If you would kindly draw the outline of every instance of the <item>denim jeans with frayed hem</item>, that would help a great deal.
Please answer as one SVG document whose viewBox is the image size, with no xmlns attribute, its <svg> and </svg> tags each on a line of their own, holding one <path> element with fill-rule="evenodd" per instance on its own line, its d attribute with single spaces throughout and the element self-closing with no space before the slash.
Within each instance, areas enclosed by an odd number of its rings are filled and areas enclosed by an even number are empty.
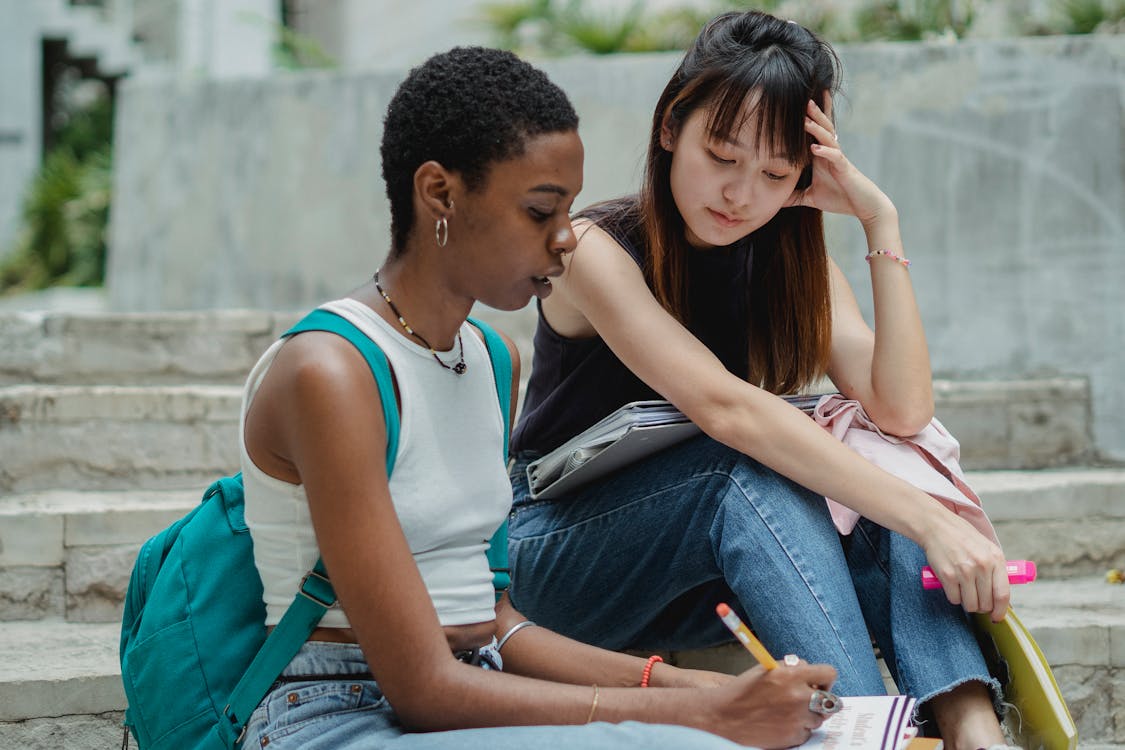
<svg viewBox="0 0 1125 750">
<path fill-rule="evenodd" d="M 864 518 L 849 537 L 838 535 L 823 498 L 707 436 L 698 436 L 643 460 L 558 500 L 538 501 L 529 497 L 525 465 L 536 456 L 520 454 L 511 469 L 515 498 L 509 529 L 513 605 L 531 620 L 576 639 L 612 649 L 697 649 L 732 640 L 714 611 L 717 603 L 724 600 L 738 611 L 774 655 L 794 653 L 811 662 L 831 663 L 840 675 L 834 689 L 842 695 L 883 694 L 884 686 L 871 645 L 873 637 L 901 692 L 923 701 L 973 679 L 989 686 L 994 704 L 999 705 L 1000 685 L 990 677 L 964 610 L 949 603 L 942 592 L 922 589 L 919 570 L 927 561 L 919 545 Z"/>
<path fill-rule="evenodd" d="M 377 683 L 369 679 L 330 679 L 283 683 L 269 693 L 251 716 L 243 748 L 278 750 L 478 750 L 526 750 L 530 748 L 581 748 L 585 750 L 633 750 L 637 748 L 660 748 L 670 750 L 739 750 L 741 746 L 705 732 L 683 727 L 632 722 L 561 726 L 520 726 L 419 733 L 405 731 Z M 358 645 L 324 642 L 307 642 L 282 675 L 356 675 L 370 671 Z"/>
</svg>

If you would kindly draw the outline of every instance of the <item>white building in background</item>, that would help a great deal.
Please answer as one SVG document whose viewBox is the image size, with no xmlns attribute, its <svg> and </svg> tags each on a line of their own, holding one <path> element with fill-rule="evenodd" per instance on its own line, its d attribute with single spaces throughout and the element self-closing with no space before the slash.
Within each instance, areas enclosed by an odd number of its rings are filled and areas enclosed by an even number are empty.
<svg viewBox="0 0 1125 750">
<path fill-rule="evenodd" d="M 299 34 L 313 40 L 342 70 L 366 70 L 378 68 L 404 69 L 420 63 L 431 55 L 457 45 L 487 45 L 494 42 L 493 35 L 481 16 L 481 7 L 486 0 L 283 0 L 287 23 Z"/>
<path fill-rule="evenodd" d="M 57 87 L 60 64 L 79 69 L 84 78 L 100 79 L 110 86 L 123 75 L 141 73 L 147 68 L 180 71 L 183 75 L 225 78 L 267 75 L 273 68 L 274 45 L 281 17 L 280 0 L 0 0 L 0 257 L 13 249 L 24 193 L 44 154 L 45 117 Z"/>
</svg>

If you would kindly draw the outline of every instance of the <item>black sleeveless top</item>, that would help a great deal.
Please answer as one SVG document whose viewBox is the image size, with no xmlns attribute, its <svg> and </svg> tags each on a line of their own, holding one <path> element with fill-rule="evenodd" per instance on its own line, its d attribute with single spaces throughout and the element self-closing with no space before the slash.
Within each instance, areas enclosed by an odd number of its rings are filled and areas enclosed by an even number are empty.
<svg viewBox="0 0 1125 750">
<path fill-rule="evenodd" d="M 628 402 L 662 398 L 635 375 L 616 357 L 601 337 L 574 339 L 563 337 L 549 326 L 537 301 L 539 311 L 531 374 L 521 415 L 511 438 L 512 452 L 531 451 L 541 454 L 548 452 Z M 688 287 L 689 330 L 716 355 L 728 370 L 744 380 L 748 377 L 748 295 L 752 258 L 751 242 L 743 240 L 729 246 L 688 253 Z M 636 218 L 636 198 L 627 198 L 610 204 L 610 209 L 589 217 L 616 240 L 643 270 L 647 252 Z"/>
</svg>

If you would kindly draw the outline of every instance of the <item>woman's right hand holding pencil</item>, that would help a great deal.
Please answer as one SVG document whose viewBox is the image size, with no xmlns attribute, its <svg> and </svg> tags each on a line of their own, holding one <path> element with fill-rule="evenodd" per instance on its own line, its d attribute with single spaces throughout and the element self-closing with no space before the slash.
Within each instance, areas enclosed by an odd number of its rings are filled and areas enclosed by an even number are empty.
<svg viewBox="0 0 1125 750">
<path fill-rule="evenodd" d="M 725 685 L 712 691 L 718 698 L 706 720 L 709 725 L 703 728 L 742 744 L 765 748 L 785 748 L 800 744 L 808 740 L 813 730 L 820 726 L 827 716 L 810 711 L 810 701 L 815 690 L 826 689 L 835 681 L 836 671 L 831 665 L 802 663 L 770 670 L 757 665 Z"/>
<path fill-rule="evenodd" d="M 831 665 L 811 665 L 793 656 L 785 656 L 784 666 L 780 665 L 752 632 L 726 603 L 720 603 L 715 609 L 723 623 L 760 664 L 720 689 L 727 691 L 737 734 L 720 733 L 742 743 L 764 748 L 788 747 L 805 742 L 826 717 L 840 708 L 840 700 L 827 692 L 836 679 L 836 671 Z M 830 700 L 832 706 L 825 708 L 824 699 Z"/>
</svg>

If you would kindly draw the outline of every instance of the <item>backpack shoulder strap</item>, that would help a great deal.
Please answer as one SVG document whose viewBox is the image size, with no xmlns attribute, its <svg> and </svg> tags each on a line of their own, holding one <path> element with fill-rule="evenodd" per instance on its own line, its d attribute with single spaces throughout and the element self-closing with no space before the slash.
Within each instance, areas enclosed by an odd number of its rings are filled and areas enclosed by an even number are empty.
<svg viewBox="0 0 1125 750">
<path fill-rule="evenodd" d="M 512 375 L 511 355 L 505 342 L 491 326 L 475 318 L 468 318 L 470 322 L 482 332 L 491 361 L 504 428 L 503 457 L 507 460 L 510 435 L 510 418 Z M 508 558 L 508 523 L 506 519 L 500 526 L 490 540 L 487 555 L 493 576 L 493 584 L 498 598 L 510 585 L 510 570 Z"/>
<path fill-rule="evenodd" d="M 336 597 L 321 558 L 303 579 L 297 595 L 236 685 L 222 714 L 229 724 L 221 722 L 217 729 L 221 738 L 232 748 L 240 741 L 249 717 L 265 695 L 269 687 L 305 642 L 325 613 L 335 602 Z M 376 381 L 387 429 L 386 467 L 388 478 L 392 471 L 397 453 L 400 423 L 393 383 L 387 358 L 378 346 L 349 321 L 330 311 L 319 309 L 310 313 L 282 336 L 287 337 L 306 331 L 325 331 L 339 335 L 355 346 L 366 360 Z"/>
<path fill-rule="evenodd" d="M 283 338 L 307 331 L 324 331 L 334 333 L 349 341 L 364 357 L 374 376 L 379 393 L 387 430 L 387 447 L 386 452 L 387 474 L 391 473 L 397 453 L 400 423 L 390 367 L 386 356 L 378 346 L 352 323 L 338 314 L 322 309 L 317 309 L 308 314 L 284 334 Z"/>
<path fill-rule="evenodd" d="M 500 335 L 489 325 L 478 319 L 470 317 L 468 321 L 482 332 L 487 350 L 492 364 L 493 371 L 498 398 L 504 420 L 504 452 L 506 457 L 510 436 L 509 418 L 511 402 L 512 368 L 511 356 L 506 344 Z"/>
</svg>

